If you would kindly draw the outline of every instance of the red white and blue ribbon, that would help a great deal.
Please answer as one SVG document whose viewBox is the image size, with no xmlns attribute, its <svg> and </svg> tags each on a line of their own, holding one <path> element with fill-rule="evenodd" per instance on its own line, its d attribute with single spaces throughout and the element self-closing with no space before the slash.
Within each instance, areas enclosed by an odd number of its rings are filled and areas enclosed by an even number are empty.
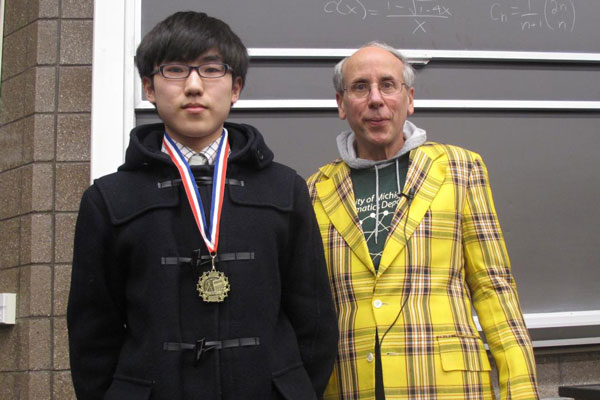
<svg viewBox="0 0 600 400">
<path fill-rule="evenodd" d="M 163 144 L 167 152 L 179 171 L 191 209 L 200 232 L 211 256 L 217 253 L 219 233 L 220 219 L 223 202 L 228 157 L 230 152 L 228 141 L 228 133 L 226 129 L 223 130 L 216 157 L 213 178 L 213 184 L 211 200 L 210 217 L 210 226 L 207 225 L 203 206 L 193 174 L 189 165 L 185 158 L 171 137 L 165 132 L 163 140 Z"/>
</svg>

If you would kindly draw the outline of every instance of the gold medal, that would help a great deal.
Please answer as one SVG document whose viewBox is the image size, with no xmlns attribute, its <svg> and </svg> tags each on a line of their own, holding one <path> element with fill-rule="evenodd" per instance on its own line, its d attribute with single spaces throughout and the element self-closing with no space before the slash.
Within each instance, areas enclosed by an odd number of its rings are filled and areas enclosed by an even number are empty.
<svg viewBox="0 0 600 400">
<path fill-rule="evenodd" d="M 215 265 L 215 255 L 212 256 L 212 270 L 205 272 L 200 276 L 196 287 L 204 302 L 223 302 L 230 290 L 230 285 L 228 279 L 224 273 L 216 270 Z"/>
<path fill-rule="evenodd" d="M 212 270 L 202 274 L 198 280 L 197 287 L 199 294 L 205 302 L 222 302 L 227 296 L 230 289 L 230 285 L 228 279 L 223 272 Z"/>
</svg>

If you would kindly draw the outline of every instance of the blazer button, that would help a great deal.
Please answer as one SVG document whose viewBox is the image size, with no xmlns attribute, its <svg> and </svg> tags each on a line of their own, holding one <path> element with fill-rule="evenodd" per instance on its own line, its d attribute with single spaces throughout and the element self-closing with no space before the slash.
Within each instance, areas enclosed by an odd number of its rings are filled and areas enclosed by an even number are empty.
<svg viewBox="0 0 600 400">
<path fill-rule="evenodd" d="M 367 356 L 367 358 L 366 358 L 369 363 L 373 362 L 374 358 L 374 357 L 373 353 L 368 353 Z"/>
<path fill-rule="evenodd" d="M 373 306 L 378 309 L 382 307 L 383 303 L 380 299 L 376 299 L 375 301 L 374 299 Z"/>
</svg>

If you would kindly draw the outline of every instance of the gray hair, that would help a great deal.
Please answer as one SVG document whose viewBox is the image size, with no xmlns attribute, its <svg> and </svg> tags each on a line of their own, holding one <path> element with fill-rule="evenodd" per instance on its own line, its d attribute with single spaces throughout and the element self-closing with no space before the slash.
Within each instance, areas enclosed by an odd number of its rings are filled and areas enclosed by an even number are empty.
<svg viewBox="0 0 600 400">
<path fill-rule="evenodd" d="M 410 87 L 414 85 L 415 75 L 414 68 L 410 65 L 403 54 L 391 46 L 385 43 L 376 41 L 372 41 L 360 47 L 360 49 L 367 47 L 377 47 L 388 51 L 402 62 L 403 66 L 403 79 L 405 84 Z M 351 56 L 348 56 L 337 63 L 334 69 L 333 82 L 336 92 L 341 94 L 344 90 L 343 73 L 343 67 L 345 63 Z"/>
</svg>

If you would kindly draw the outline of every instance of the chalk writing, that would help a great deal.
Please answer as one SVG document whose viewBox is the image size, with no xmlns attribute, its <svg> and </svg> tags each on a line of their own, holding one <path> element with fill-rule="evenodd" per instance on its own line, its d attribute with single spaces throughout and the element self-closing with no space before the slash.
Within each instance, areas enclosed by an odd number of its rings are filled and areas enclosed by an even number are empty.
<svg viewBox="0 0 600 400">
<path fill-rule="evenodd" d="M 369 0 L 326 0 L 324 7 L 325 13 L 333 13 L 341 15 L 359 18 L 363 21 L 369 17 L 402 18 L 408 18 L 413 20 L 415 25 L 412 33 L 427 33 L 428 22 L 435 19 L 447 19 L 453 17 L 453 12 L 451 8 L 446 5 L 446 1 L 438 0 L 389 0 L 385 1 Z"/>
<path fill-rule="evenodd" d="M 330 0 L 325 3 L 324 10 L 327 13 L 336 13 L 342 15 L 351 15 L 358 16 L 362 19 L 365 19 L 367 15 L 367 11 L 364 5 L 358 0 Z"/>
<path fill-rule="evenodd" d="M 453 19 L 455 13 L 460 14 L 464 11 L 459 8 L 474 7 L 473 5 L 461 6 L 453 2 L 453 8 L 449 7 L 450 0 L 324 0 L 324 13 L 341 15 L 361 21 L 374 17 L 389 18 L 405 18 L 413 21 L 412 34 L 425 34 L 436 21 Z M 523 32 L 539 30 L 548 30 L 570 32 L 574 30 L 576 17 L 574 0 L 490 0 L 489 17 L 492 24 L 508 25 Z M 484 11 L 487 6 L 483 5 Z"/>
<path fill-rule="evenodd" d="M 516 22 L 522 31 L 543 30 L 573 31 L 575 26 L 575 8 L 573 0 L 508 0 L 500 1 L 496 0 L 490 7 L 490 18 L 494 23 L 505 24 Z"/>
</svg>

